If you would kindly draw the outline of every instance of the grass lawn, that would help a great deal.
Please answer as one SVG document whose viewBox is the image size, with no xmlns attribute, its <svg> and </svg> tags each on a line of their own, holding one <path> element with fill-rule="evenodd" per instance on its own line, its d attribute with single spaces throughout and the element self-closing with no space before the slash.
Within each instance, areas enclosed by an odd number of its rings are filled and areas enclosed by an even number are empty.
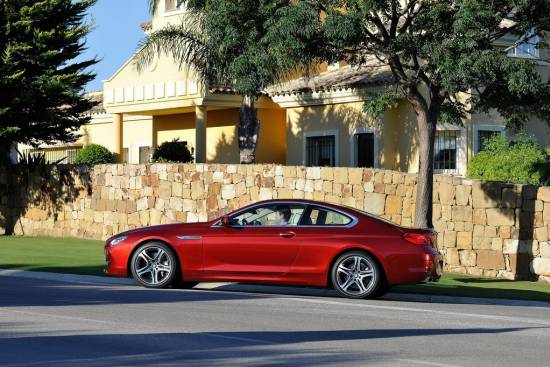
<svg viewBox="0 0 550 367">
<path fill-rule="evenodd" d="M 78 239 L 37 238 L 25 237 L 10 237 L 0 236 L 0 268 L 5 268 L 91 275 L 103 275 L 102 270 L 104 266 L 103 242 Z M 500 298 L 526 300 L 550 301 L 550 285 L 538 282 L 518 281 L 477 277 L 461 274 L 445 273 L 439 283 L 400 286 L 392 288 L 392 292 L 398 292 L 488 298 Z"/>
<path fill-rule="evenodd" d="M 0 268 L 66 273 L 93 275 L 103 275 L 103 269 L 105 265 L 103 249 L 104 242 L 70 238 L 59 238 L 0 236 Z"/>
</svg>

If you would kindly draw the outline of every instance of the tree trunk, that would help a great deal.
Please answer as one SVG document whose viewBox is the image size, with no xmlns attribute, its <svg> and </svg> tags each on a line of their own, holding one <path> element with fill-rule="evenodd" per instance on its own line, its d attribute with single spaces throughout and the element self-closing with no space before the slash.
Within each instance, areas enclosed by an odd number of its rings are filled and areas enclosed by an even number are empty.
<svg viewBox="0 0 550 367">
<path fill-rule="evenodd" d="M 417 184 L 415 222 L 415 226 L 422 228 L 433 228 L 432 217 L 433 185 L 433 167 L 434 143 L 436 127 L 437 115 L 430 112 L 420 107 L 417 111 L 417 120 L 419 135 L 419 166 Z"/>
<path fill-rule="evenodd" d="M 254 104 L 255 102 L 255 97 L 251 96 L 243 96 L 239 117 L 238 135 L 239 139 L 240 163 L 243 164 L 251 164 L 255 163 L 256 153 L 256 149 L 258 138 L 260 123 L 257 117 L 257 112 Z"/>
</svg>

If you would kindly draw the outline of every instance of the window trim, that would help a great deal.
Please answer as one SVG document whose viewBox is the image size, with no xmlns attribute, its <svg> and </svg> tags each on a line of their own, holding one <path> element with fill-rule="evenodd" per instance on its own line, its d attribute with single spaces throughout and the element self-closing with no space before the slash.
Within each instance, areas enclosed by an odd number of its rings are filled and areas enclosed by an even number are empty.
<svg viewBox="0 0 550 367">
<path fill-rule="evenodd" d="M 313 225 L 301 225 L 302 218 L 300 218 L 300 222 L 294 226 L 254 226 L 254 228 L 325 228 L 350 228 L 356 225 L 359 221 L 357 217 L 353 215 L 332 207 L 321 204 L 295 201 L 288 200 L 290 201 L 279 201 L 268 203 L 263 202 L 248 206 L 232 213 L 231 216 L 235 216 L 247 210 L 262 206 L 277 205 L 281 204 L 300 205 L 304 205 L 304 213 L 302 216 L 308 212 L 311 207 L 318 207 L 337 212 L 352 219 L 351 223 L 344 225 Z M 224 227 L 221 223 L 221 217 L 210 226 L 213 227 Z M 230 228 L 247 228 L 243 226 L 237 226 L 231 225 Z"/>
<path fill-rule="evenodd" d="M 477 124 L 474 125 L 473 134 L 473 153 L 474 155 L 478 153 L 479 153 L 479 131 L 489 131 L 500 132 L 501 136 L 505 136 L 505 126 L 499 125 Z"/>
<path fill-rule="evenodd" d="M 350 139 L 350 167 L 357 167 L 358 163 L 358 146 L 357 142 L 356 135 L 372 133 L 374 136 L 374 168 L 380 168 L 379 151 L 379 138 L 378 129 L 371 127 L 362 127 L 353 129 Z"/>
<path fill-rule="evenodd" d="M 436 133 L 442 131 L 454 131 L 457 133 L 456 140 L 456 169 L 433 169 L 434 173 L 440 174 L 459 175 L 464 175 L 466 171 L 467 167 L 466 154 L 467 149 L 466 128 L 446 123 L 436 127 Z"/>
<path fill-rule="evenodd" d="M 337 210 L 319 205 L 315 204 L 308 204 L 304 213 L 300 219 L 298 226 L 306 228 L 318 228 L 322 227 L 327 228 L 344 228 L 348 227 L 352 222 L 353 224 L 354 217 Z M 320 225 L 313 224 L 309 225 L 303 224 L 302 223 L 307 216 L 311 214 L 311 212 L 316 209 L 335 212 L 342 215 L 350 220 L 350 222 L 346 224 L 338 224 L 326 225 L 328 224 Z"/>
<path fill-rule="evenodd" d="M 335 158 L 335 163 L 334 167 L 340 167 L 339 152 L 339 130 L 321 130 L 319 131 L 312 131 L 304 132 L 303 138 L 302 157 L 302 165 L 307 166 L 307 138 L 334 136 L 335 143 L 334 146 L 335 153 L 334 160 Z"/>
</svg>

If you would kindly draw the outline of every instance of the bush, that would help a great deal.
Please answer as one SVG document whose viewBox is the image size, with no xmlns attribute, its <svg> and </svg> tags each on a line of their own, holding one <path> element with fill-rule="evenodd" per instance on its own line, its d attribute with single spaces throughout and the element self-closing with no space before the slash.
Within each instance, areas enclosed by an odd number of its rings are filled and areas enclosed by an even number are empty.
<svg viewBox="0 0 550 367">
<path fill-rule="evenodd" d="M 153 162 L 161 163 L 166 162 L 173 162 L 186 163 L 193 162 L 193 151 L 187 146 L 187 142 L 183 142 L 176 138 L 172 141 L 162 143 L 154 152 L 152 158 Z"/>
<path fill-rule="evenodd" d="M 550 154 L 525 134 L 523 133 L 518 135 L 517 140 L 511 143 L 505 136 L 497 135 L 485 141 L 484 150 L 476 154 L 469 163 L 467 174 L 468 178 L 473 178 L 494 181 L 501 181 L 513 183 L 523 184 L 546 185 L 550 183 Z"/>
<path fill-rule="evenodd" d="M 106 164 L 115 162 L 115 158 L 114 154 L 105 147 L 101 145 L 95 144 L 90 144 L 82 149 L 78 152 L 75 158 L 75 163 L 78 164 L 87 165 Z"/>
</svg>

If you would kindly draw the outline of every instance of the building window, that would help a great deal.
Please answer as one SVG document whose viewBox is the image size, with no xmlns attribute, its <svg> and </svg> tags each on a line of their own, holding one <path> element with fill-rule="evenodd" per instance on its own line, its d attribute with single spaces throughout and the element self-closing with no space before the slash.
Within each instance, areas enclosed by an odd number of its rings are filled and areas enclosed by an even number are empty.
<svg viewBox="0 0 550 367">
<path fill-rule="evenodd" d="M 436 133 L 434 145 L 434 170 L 457 170 L 457 143 L 458 131 L 450 130 L 446 130 L 444 131 L 437 131 Z"/>
<path fill-rule="evenodd" d="M 353 135 L 356 140 L 356 157 L 357 167 L 369 168 L 374 166 L 375 149 L 374 142 L 374 133 L 360 133 Z"/>
<path fill-rule="evenodd" d="M 533 29 L 526 34 L 520 37 L 515 47 L 511 48 L 508 52 L 508 56 L 513 57 L 540 58 L 540 53 L 539 49 L 540 37 L 537 35 L 535 35 Z"/>
<path fill-rule="evenodd" d="M 165 12 L 170 12 L 178 10 L 182 10 L 184 7 L 183 3 L 182 5 L 181 3 L 179 7 L 178 4 L 177 6 L 178 0 L 165 0 Z"/>
<path fill-rule="evenodd" d="M 336 164 L 335 139 L 335 135 L 331 135 L 327 136 L 322 136 L 306 137 L 306 166 L 329 166 L 334 167 Z"/>
<path fill-rule="evenodd" d="M 150 163 L 152 156 L 152 151 L 151 147 L 147 146 L 142 146 L 140 147 L 139 148 L 139 164 L 143 164 Z"/>
</svg>

